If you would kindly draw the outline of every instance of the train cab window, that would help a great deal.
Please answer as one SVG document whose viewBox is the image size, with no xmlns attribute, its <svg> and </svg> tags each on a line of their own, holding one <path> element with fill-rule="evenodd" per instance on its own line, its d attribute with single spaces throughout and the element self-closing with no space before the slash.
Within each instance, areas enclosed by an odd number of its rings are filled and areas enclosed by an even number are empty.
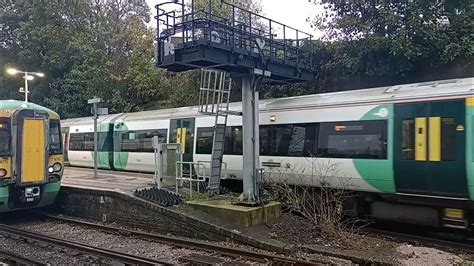
<svg viewBox="0 0 474 266">
<path fill-rule="evenodd" d="M 50 120 L 50 130 L 49 128 L 50 136 L 50 153 L 55 154 L 62 153 L 62 148 L 61 133 L 60 122 L 57 120 Z"/>
<path fill-rule="evenodd" d="M 387 121 L 358 121 L 356 122 L 320 123 L 320 128 L 318 146 L 318 156 L 322 157 L 343 158 L 385 159 L 387 158 Z"/>
<path fill-rule="evenodd" d="M 166 143 L 167 135 L 167 129 L 159 129 L 155 130 L 142 130 L 122 132 L 121 142 L 120 147 L 120 151 L 125 152 L 147 152 L 151 153 L 154 151 L 152 143 L 153 143 L 153 137 L 158 136 L 159 143 Z"/>
<path fill-rule="evenodd" d="M 10 136 L 10 130 L 9 123 L 8 119 L 0 119 L 0 155 L 6 155 L 10 153 L 10 141 L 11 143 Z"/>
<path fill-rule="evenodd" d="M 402 160 L 414 160 L 415 158 L 415 120 L 413 119 L 405 119 L 402 123 Z"/>
<path fill-rule="evenodd" d="M 457 125 L 454 118 L 442 118 L 441 121 L 441 161 L 456 161 L 456 131 Z"/>
</svg>

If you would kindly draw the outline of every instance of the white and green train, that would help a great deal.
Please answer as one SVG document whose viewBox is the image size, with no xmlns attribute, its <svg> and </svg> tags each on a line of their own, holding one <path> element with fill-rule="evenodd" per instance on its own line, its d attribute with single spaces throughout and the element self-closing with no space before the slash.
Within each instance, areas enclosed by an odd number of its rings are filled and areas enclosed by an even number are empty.
<svg viewBox="0 0 474 266">
<path fill-rule="evenodd" d="M 260 101 L 260 150 L 262 167 L 271 172 L 277 172 L 283 168 L 306 169 L 306 173 L 314 166 L 314 160 L 323 165 L 334 164 L 338 169 L 328 178 L 332 186 L 342 186 L 362 193 L 357 203 L 376 218 L 417 223 L 426 225 L 470 228 L 474 214 L 473 210 L 474 190 L 474 78 L 465 78 L 323 94 Z M 184 145 L 184 161 L 209 161 L 212 148 L 212 128 L 215 118 L 199 114 L 196 106 L 180 108 L 103 116 L 100 120 L 99 148 L 100 167 L 105 169 L 146 172 L 154 172 L 152 144 L 152 136 L 159 136 L 162 142 L 177 143 Z M 90 117 L 62 121 L 66 144 L 66 158 L 71 165 L 89 167 L 93 165 L 93 121 Z M 230 179 L 240 179 L 242 172 L 242 117 L 229 116 L 224 159 L 226 169 L 223 174 Z M 303 180 L 307 185 L 317 184 L 312 174 L 302 174 Z M 240 103 L 231 104 L 231 110 L 239 111 Z"/>
</svg>

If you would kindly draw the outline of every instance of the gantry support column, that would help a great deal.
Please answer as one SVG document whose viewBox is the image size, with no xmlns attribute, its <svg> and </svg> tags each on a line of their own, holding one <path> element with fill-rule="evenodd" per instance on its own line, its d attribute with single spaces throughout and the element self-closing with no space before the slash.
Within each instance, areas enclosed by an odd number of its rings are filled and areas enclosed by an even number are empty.
<svg viewBox="0 0 474 266">
<path fill-rule="evenodd" d="M 239 199 L 240 202 L 250 204 L 254 204 L 258 202 L 259 198 L 257 184 L 258 176 L 260 172 L 260 167 L 259 126 L 259 94 L 257 88 L 257 83 L 255 79 L 255 75 L 251 74 L 239 77 L 236 81 L 238 82 L 242 90 L 242 105 L 243 145 L 243 192 Z"/>
</svg>

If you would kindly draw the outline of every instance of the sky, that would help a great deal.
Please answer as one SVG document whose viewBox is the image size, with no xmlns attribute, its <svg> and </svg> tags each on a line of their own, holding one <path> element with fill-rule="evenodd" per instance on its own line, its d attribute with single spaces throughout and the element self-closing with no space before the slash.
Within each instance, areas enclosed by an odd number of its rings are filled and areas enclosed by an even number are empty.
<svg viewBox="0 0 474 266">
<path fill-rule="evenodd" d="M 322 36 L 322 32 L 317 31 L 312 28 L 307 20 L 308 17 L 313 18 L 316 13 L 322 12 L 322 8 L 312 3 L 312 0 L 261 0 L 263 15 L 276 21 L 310 34 L 317 38 Z M 160 2 L 167 2 L 170 0 L 146 0 L 154 15 L 156 14 L 156 9 L 153 7 Z M 152 18 L 152 25 L 156 25 L 156 21 Z M 173 6 L 172 4 L 167 6 Z"/>
</svg>

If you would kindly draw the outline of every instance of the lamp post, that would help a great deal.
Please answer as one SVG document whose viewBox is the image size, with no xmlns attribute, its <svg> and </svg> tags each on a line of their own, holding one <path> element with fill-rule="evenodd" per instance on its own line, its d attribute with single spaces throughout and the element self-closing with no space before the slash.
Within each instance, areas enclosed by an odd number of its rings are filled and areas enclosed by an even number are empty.
<svg viewBox="0 0 474 266">
<path fill-rule="evenodd" d="M 25 81 L 25 85 L 23 91 L 21 88 L 20 91 L 21 92 L 25 93 L 25 102 L 28 102 L 28 96 L 30 92 L 28 86 L 28 81 L 34 79 L 34 76 L 43 77 L 45 76 L 44 73 L 38 72 L 31 72 L 18 70 L 13 68 L 9 68 L 8 70 L 7 68 L 7 73 L 11 75 L 22 74 Z"/>
</svg>

